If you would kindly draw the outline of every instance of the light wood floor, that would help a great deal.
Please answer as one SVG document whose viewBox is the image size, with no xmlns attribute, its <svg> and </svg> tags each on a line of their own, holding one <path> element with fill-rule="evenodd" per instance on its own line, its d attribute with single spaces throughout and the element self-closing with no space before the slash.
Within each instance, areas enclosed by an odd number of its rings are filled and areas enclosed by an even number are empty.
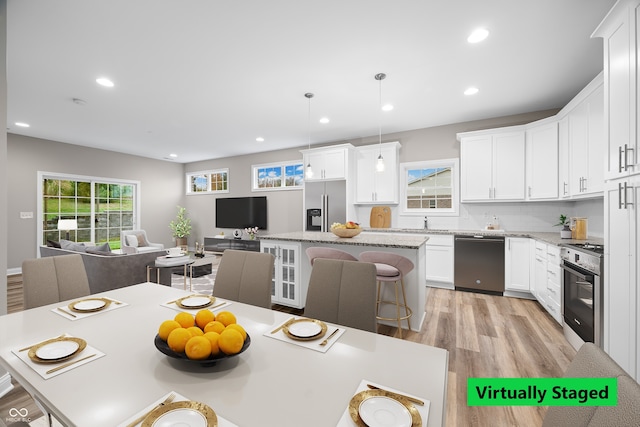
<svg viewBox="0 0 640 427">
<path fill-rule="evenodd" d="M 467 377 L 556 377 L 561 375 L 575 355 L 575 351 L 564 339 L 561 327 L 535 301 L 440 289 L 430 287 L 426 304 L 427 317 L 420 333 L 403 330 L 403 339 L 449 350 L 449 361 L 446 426 L 540 426 L 547 407 L 467 407 Z M 0 400 L 0 418 L 5 419 L 11 407 L 27 408 L 32 420 L 42 415 L 28 395 L 15 381 L 15 389 Z M 11 311 L 21 310 L 21 279 L 15 275 L 9 286 Z M 379 326 L 379 333 L 391 336 L 397 336 L 397 328 Z M 273 306 L 277 310 L 290 311 L 285 307 Z"/>
</svg>

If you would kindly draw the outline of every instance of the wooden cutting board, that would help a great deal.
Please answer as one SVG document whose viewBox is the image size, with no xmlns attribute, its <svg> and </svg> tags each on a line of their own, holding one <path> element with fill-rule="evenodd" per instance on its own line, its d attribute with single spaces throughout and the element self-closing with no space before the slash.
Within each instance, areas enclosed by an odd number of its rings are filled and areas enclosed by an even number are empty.
<svg viewBox="0 0 640 427">
<path fill-rule="evenodd" d="M 389 228 L 391 225 L 391 210 L 389 206 L 375 206 L 371 208 L 370 219 L 370 228 Z"/>
</svg>

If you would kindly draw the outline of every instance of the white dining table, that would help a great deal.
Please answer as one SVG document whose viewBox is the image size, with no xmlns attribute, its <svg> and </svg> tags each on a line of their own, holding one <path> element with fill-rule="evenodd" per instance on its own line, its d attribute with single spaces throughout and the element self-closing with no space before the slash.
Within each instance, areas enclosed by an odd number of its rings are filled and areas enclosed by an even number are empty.
<svg viewBox="0 0 640 427">
<path fill-rule="evenodd" d="M 66 426 L 115 426 L 130 418 L 170 391 L 210 406 L 218 415 L 239 426 L 292 426 L 325 427 L 338 425 L 360 383 L 365 380 L 429 400 L 428 426 L 444 426 L 448 365 L 448 352 L 442 349 L 350 328 L 324 353 L 266 336 L 273 326 L 290 318 L 289 314 L 235 302 L 224 309 L 234 313 L 251 338 L 250 347 L 243 353 L 208 367 L 177 361 L 158 351 L 153 344 L 161 321 L 173 318 L 177 312 L 161 304 L 191 293 L 152 283 L 143 283 L 96 295 L 126 302 L 126 306 L 76 320 L 63 317 L 52 310 L 65 302 L 0 316 L 0 364 L 56 418 Z M 63 333 L 82 338 L 106 355 L 45 380 L 12 351 Z"/>
</svg>

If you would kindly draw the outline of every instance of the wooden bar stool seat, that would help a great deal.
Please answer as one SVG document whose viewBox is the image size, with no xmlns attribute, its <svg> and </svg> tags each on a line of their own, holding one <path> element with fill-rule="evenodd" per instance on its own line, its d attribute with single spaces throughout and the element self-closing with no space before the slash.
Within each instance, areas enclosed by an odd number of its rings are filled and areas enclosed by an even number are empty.
<svg viewBox="0 0 640 427">
<path fill-rule="evenodd" d="M 376 267 L 377 292 L 376 307 L 376 317 L 378 320 L 397 321 L 399 337 L 402 338 L 402 321 L 406 320 L 409 331 L 411 331 L 410 319 L 412 315 L 412 310 L 407 304 L 404 282 L 404 278 L 414 267 L 412 261 L 405 257 L 397 254 L 377 251 L 368 251 L 360 254 L 360 261 L 373 263 Z M 394 283 L 394 288 L 395 300 L 383 300 L 381 296 L 382 292 L 382 286 L 386 283 Z M 394 305 L 396 309 L 396 317 L 390 317 L 380 316 L 380 304 L 387 304 Z"/>
</svg>

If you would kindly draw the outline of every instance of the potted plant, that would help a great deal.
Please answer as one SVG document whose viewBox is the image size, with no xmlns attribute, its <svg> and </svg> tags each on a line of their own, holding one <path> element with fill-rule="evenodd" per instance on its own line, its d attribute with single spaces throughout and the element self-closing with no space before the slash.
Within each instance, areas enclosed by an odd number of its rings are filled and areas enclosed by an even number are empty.
<svg viewBox="0 0 640 427">
<path fill-rule="evenodd" d="M 186 251 L 187 245 L 187 238 L 190 234 L 191 228 L 191 219 L 187 217 L 186 208 L 177 205 L 178 211 L 175 220 L 172 220 L 169 225 L 172 231 L 173 236 L 176 241 L 176 246 L 183 247 Z"/>
<path fill-rule="evenodd" d="M 572 234 L 571 230 L 569 226 L 570 222 L 569 218 L 566 215 L 562 214 L 559 217 L 559 223 L 554 226 L 563 226 L 563 228 L 560 232 L 561 238 L 564 239 L 571 239 L 572 235 Z"/>
</svg>

